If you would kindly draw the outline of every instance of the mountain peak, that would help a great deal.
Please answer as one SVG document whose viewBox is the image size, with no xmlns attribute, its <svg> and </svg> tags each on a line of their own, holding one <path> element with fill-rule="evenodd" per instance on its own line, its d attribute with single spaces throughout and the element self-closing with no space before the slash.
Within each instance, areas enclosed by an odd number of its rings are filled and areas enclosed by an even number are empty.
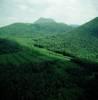
<svg viewBox="0 0 98 100">
<path fill-rule="evenodd" d="M 40 18 L 36 21 L 33 23 L 37 24 L 50 23 L 56 23 L 56 21 L 50 18 L 41 18 L 43 17 Z"/>
</svg>

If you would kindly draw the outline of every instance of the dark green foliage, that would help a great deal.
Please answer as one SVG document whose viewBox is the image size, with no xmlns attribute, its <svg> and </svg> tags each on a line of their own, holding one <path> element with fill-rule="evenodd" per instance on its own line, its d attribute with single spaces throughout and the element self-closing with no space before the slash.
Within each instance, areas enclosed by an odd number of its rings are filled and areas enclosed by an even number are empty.
<svg viewBox="0 0 98 100">
<path fill-rule="evenodd" d="M 8 53 L 12 53 L 17 52 L 21 50 L 22 50 L 22 46 L 21 46 L 17 43 L 10 40 L 2 39 L 0 39 L 0 54 Z"/>
<path fill-rule="evenodd" d="M 72 57 L 74 58 L 71 58 L 71 62 L 72 61 L 85 67 L 86 66 L 87 68 L 87 65 L 90 69 L 90 67 L 95 68 L 98 68 L 98 62 L 91 61 L 86 59 L 76 57 Z M 97 69 L 95 70 L 98 71 Z"/>
<path fill-rule="evenodd" d="M 92 100 L 92 98 L 95 100 L 97 100 L 98 96 L 98 91 L 97 93 L 98 89 L 98 73 L 96 73 L 93 78 L 89 79 L 85 85 L 84 84 L 85 91 L 85 95 L 86 99 L 84 100 Z M 83 100 L 83 99 L 82 98 L 82 100 Z"/>
<path fill-rule="evenodd" d="M 71 58 L 74 58 L 76 56 L 65 51 L 54 51 L 54 52 L 64 55 L 62 56 L 67 56 Z M 49 50 L 49 49 L 48 48 L 48 50 Z"/>
<path fill-rule="evenodd" d="M 97 37 L 98 33 L 97 35 L 98 31 L 98 18 L 95 18 L 95 19 L 77 28 L 72 31 L 60 34 L 59 34 L 52 36 L 48 36 L 45 38 L 36 39 L 35 44 L 42 45 L 44 47 L 53 51 L 58 51 L 63 53 L 64 52 L 69 52 L 71 54 L 81 58 L 85 58 L 89 60 L 94 60 L 94 61 L 96 60 L 97 62 L 98 58 L 97 56 L 98 52 L 98 35 Z"/>
<path fill-rule="evenodd" d="M 78 68 L 77 64 L 69 62 L 70 61 L 64 61 L 58 58 L 56 58 L 44 55 L 37 51 L 32 49 L 31 51 L 29 48 L 24 47 L 24 48 L 22 51 L 16 52 L 12 54 L 8 54 L 2 53 L 4 54 L 0 55 L 0 91 L 1 93 L 0 100 L 16 99 L 23 100 L 33 100 L 31 99 L 40 100 L 55 100 L 53 99 L 60 100 L 77 100 L 77 99 L 80 95 L 82 92 L 80 88 L 81 87 L 78 87 L 76 83 L 72 82 L 71 81 L 71 77 L 70 75 L 66 73 L 66 68 L 70 68 L 74 66 L 74 67 Z M 71 98 L 70 96 L 71 94 Z"/>
<path fill-rule="evenodd" d="M 73 31 L 71 31 L 73 28 L 61 23 L 57 23 L 54 21 L 50 19 L 46 20 L 47 19 L 41 19 L 36 22 L 33 24 L 28 24 L 18 23 L 7 26 L 0 29 L 0 36 L 3 37 L 7 37 L 8 39 L 0 39 L 0 93 L 0 100 L 16 99 L 19 100 L 89 100 L 92 98 L 96 100 L 98 99 L 98 95 L 96 91 L 98 91 L 98 84 L 97 86 L 98 80 L 98 63 L 96 62 L 98 58 L 98 50 L 97 45 L 98 41 L 97 36 L 97 24 L 98 18 L 97 18 L 92 21 L 78 28 Z M 17 41 L 18 42 L 14 42 L 12 40 Z M 49 50 L 47 50 L 43 48 L 47 48 Z M 7 40 L 9 39 L 13 39 L 11 40 Z M 70 31 L 72 32 L 67 32 Z M 53 51 L 55 52 L 50 52 Z"/>
<path fill-rule="evenodd" d="M 43 46 L 38 44 L 34 44 L 35 47 L 44 48 Z"/>
<path fill-rule="evenodd" d="M 13 53 L 13 54 L 0 55 L 0 90 L 1 94 L 0 98 L 1 100 L 16 99 L 14 98 L 21 100 L 33 100 L 31 99 L 40 100 L 81 100 L 89 100 L 88 97 L 92 92 L 92 91 L 90 91 L 86 94 L 85 92 L 87 92 L 89 88 L 89 85 L 85 85 L 88 84 L 89 80 L 91 80 L 91 84 L 92 84 L 94 78 L 92 75 L 97 72 L 98 67 L 93 67 L 93 64 L 92 67 L 87 66 L 87 64 L 81 60 L 77 59 L 71 61 L 67 61 L 63 59 L 60 59 L 56 57 L 52 57 L 41 54 L 40 51 L 37 51 L 33 49 L 31 50 L 28 48 L 26 48 L 24 47 L 23 51 Z M 94 92 L 94 85 L 90 86 L 90 88 L 93 89 L 93 92 Z M 96 95 L 91 94 L 92 97 Z M 2 61 L 4 60 L 5 62 Z"/>
</svg>

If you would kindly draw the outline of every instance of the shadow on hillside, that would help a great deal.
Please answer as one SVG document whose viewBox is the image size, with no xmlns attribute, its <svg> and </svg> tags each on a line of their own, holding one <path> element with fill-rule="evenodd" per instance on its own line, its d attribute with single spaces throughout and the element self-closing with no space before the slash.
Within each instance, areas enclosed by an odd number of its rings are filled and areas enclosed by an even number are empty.
<svg viewBox="0 0 98 100">
<path fill-rule="evenodd" d="M 73 55 L 67 52 L 57 51 L 53 51 L 55 52 L 64 55 L 62 56 L 66 56 L 70 57 L 70 61 L 74 63 L 75 63 L 81 67 L 77 68 L 73 68 L 69 69 L 71 68 L 66 69 L 66 71 L 70 76 L 71 74 L 71 80 L 69 80 L 73 83 L 78 84 L 76 85 L 83 89 L 84 92 L 83 93 L 78 99 L 79 100 L 93 100 L 91 99 L 97 100 L 98 98 L 98 91 L 97 93 L 98 89 L 98 62 L 91 61 L 86 59 L 75 57 L 75 55 Z M 44 48 L 43 46 L 39 45 L 34 45 L 40 48 Z"/>
<path fill-rule="evenodd" d="M 79 65 L 81 67 L 77 68 L 68 69 L 66 70 L 70 75 L 74 76 L 73 80 L 77 83 L 76 84 L 84 90 L 84 92 L 82 96 L 80 96 L 79 100 L 93 100 L 91 99 L 97 100 L 98 98 L 98 91 L 97 93 L 98 89 L 98 64 L 97 62 L 89 61 L 89 60 L 76 57 L 72 57 L 74 58 L 71 58 L 71 61 Z"/>
<path fill-rule="evenodd" d="M 0 55 L 5 54 L 18 52 L 22 50 L 22 46 L 21 46 L 16 42 L 10 40 L 4 39 L 0 39 Z"/>
<path fill-rule="evenodd" d="M 80 66 L 78 67 L 72 66 L 74 67 L 70 68 L 69 69 L 70 65 L 67 65 L 67 66 L 58 60 L 51 60 L 44 58 L 44 60 L 36 63 L 34 62 L 23 63 L 18 65 L 10 64 L 5 65 L 1 64 L 0 67 L 0 100 L 16 99 L 19 100 L 33 100 L 31 99 L 38 100 L 90 100 L 91 98 L 95 98 L 93 99 L 96 100 L 98 99 L 98 90 L 98 67 L 97 63 L 91 62 L 84 59 L 79 59 L 68 53 L 61 53 L 65 56 L 67 56 L 71 57 L 71 62 L 73 62 L 78 65 Z M 3 39 L 0 43 L 5 47 L 6 45 L 6 47 L 5 51 L 2 51 L 2 54 L 7 53 L 17 52 L 21 50 L 20 45 L 16 43 L 12 43 L 12 41 L 9 42 L 9 41 L 4 42 L 4 40 Z M 39 47 L 42 48 L 44 47 Z M 30 48 L 25 48 L 28 49 Z M 61 52 L 56 52 L 59 53 Z M 38 58 L 33 58 L 36 59 Z M 10 49 L 11 47 L 11 51 Z"/>
<path fill-rule="evenodd" d="M 14 99 L 21 100 L 55 100 L 72 100 L 75 98 L 78 98 L 79 93 L 75 95 L 74 92 L 78 93 L 77 92 L 77 90 L 75 90 L 74 82 L 70 83 L 71 79 L 67 74 L 61 73 L 63 74 L 58 73 L 57 69 L 56 68 L 56 62 L 58 65 L 58 61 L 57 60 L 55 61 L 47 60 L 40 63 L 33 63 L 18 65 L 19 66 L 11 65 L 0 65 L 0 92 L 1 98 L 0 100 L 6 100 L 10 99 L 10 100 Z M 72 95 L 72 97 L 69 96 Z M 70 99 L 65 99 L 68 98 Z M 75 99 L 76 100 L 78 99 Z"/>
</svg>

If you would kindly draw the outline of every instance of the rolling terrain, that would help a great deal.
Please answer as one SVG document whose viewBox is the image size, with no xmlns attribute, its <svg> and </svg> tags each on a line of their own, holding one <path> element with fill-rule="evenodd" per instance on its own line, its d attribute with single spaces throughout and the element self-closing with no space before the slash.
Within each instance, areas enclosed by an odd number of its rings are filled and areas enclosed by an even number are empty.
<svg viewBox="0 0 98 100">
<path fill-rule="evenodd" d="M 67 32 L 60 34 L 49 37 L 44 38 L 40 39 L 36 39 L 35 44 L 37 46 L 41 46 L 46 48 L 50 50 L 57 51 L 55 52 L 60 52 L 64 54 L 65 52 L 65 54 L 68 53 L 75 56 L 82 58 L 85 58 L 89 60 L 98 61 L 98 44 L 97 46 L 98 40 L 98 18 L 96 18 L 87 23 L 69 32 Z"/>
<path fill-rule="evenodd" d="M 28 38 L 32 37 L 33 39 L 38 38 L 42 38 L 46 36 L 50 36 L 55 34 L 60 33 L 71 31 L 73 29 L 77 27 L 75 27 L 70 25 L 70 26 L 66 24 L 62 23 L 58 23 L 51 19 L 39 18 L 41 19 L 39 19 L 33 23 L 16 23 L 3 27 L 0 28 L 0 36 L 6 37 L 10 36 L 9 37 L 13 36 L 14 38 L 14 36 L 17 37 L 27 37 L 25 38 L 30 37 Z"/>
<path fill-rule="evenodd" d="M 2 46 L 1 51 L 2 49 L 2 53 L 0 56 L 0 87 L 1 97 L 0 95 L 1 100 L 5 100 L 12 99 L 16 98 L 20 100 L 30 100 L 34 99 L 39 100 L 39 99 L 46 100 L 52 100 L 60 98 L 60 99 L 64 100 L 64 98 L 73 99 L 71 100 L 78 98 L 80 95 L 81 91 L 80 87 L 78 87 L 76 82 L 74 80 L 73 84 L 69 81 L 71 81 L 71 78 L 68 73 L 64 70 L 68 69 L 73 68 L 73 65 L 75 66 L 74 68 L 78 68 L 78 65 L 74 63 L 71 62 L 61 55 L 55 53 L 42 49 L 35 48 L 33 47 L 32 49 L 24 46 L 26 46 L 26 44 L 21 46 L 16 44 L 18 44 L 17 42 L 16 43 L 15 42 L 4 39 L 1 39 L 0 41 L 3 40 L 0 43 Z M 19 47 L 23 47 L 17 51 L 13 51 L 15 52 L 10 51 L 11 47 L 13 50 Z M 7 40 L 7 45 L 2 45 L 2 43 L 4 44 Z M 13 49 L 12 47 L 13 42 L 14 44 L 14 48 Z M 64 95 L 65 91 L 68 94 Z M 76 95 L 73 94 L 76 93 Z M 72 97 L 69 96 L 72 95 Z M 8 48 L 6 49 L 3 48 Z"/>
<path fill-rule="evenodd" d="M 18 23 L 7 26 L 0 28 L 0 100 L 9 100 L 13 99 L 22 100 L 33 100 L 31 99 L 38 100 L 92 100 L 91 97 L 95 100 L 97 100 L 98 96 L 98 93 L 95 91 L 98 91 L 98 63 L 95 63 L 97 59 L 95 59 L 95 52 L 97 55 L 97 22 L 97 18 L 92 21 L 87 23 L 82 26 L 73 28 L 61 23 L 56 23 L 54 20 L 50 19 L 45 19 L 41 18 L 32 24 L 25 23 Z M 91 55 L 94 55 L 94 63 L 86 59 L 88 58 L 89 59 L 93 58 Z"/>
</svg>

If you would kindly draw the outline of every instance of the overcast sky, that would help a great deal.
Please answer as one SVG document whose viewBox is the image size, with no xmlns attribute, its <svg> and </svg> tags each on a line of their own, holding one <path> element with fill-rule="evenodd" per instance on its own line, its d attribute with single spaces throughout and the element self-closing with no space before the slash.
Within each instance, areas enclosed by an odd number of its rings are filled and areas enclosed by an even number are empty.
<svg viewBox="0 0 98 100">
<path fill-rule="evenodd" d="M 16 22 L 28 22 L 32 23 L 36 20 L 41 17 L 50 18 L 52 18 L 59 22 L 63 22 L 69 24 L 82 24 L 98 16 L 98 0 L 0 0 L 0 26 Z"/>
</svg>

